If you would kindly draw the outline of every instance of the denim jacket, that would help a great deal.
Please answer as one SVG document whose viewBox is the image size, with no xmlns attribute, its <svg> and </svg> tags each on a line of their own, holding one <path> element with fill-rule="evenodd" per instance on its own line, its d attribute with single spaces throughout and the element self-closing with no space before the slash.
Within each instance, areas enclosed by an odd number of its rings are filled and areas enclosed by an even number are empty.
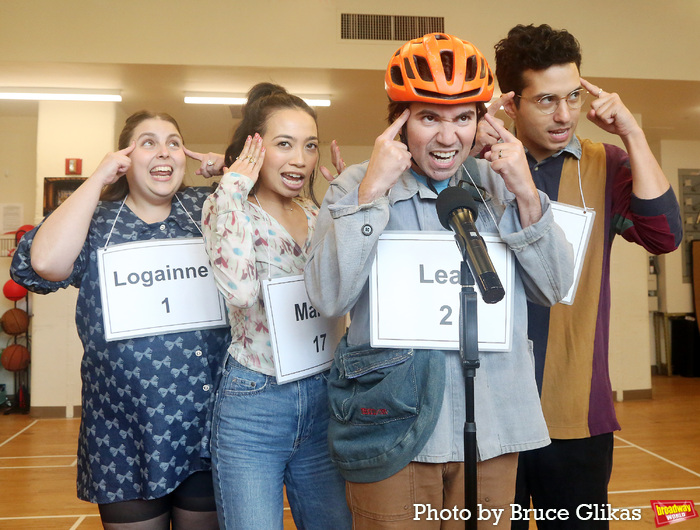
<svg viewBox="0 0 700 530">
<path fill-rule="evenodd" d="M 435 209 L 436 193 L 416 181 L 409 170 L 403 173 L 388 195 L 358 207 L 358 188 L 367 168 L 367 162 L 347 168 L 330 186 L 319 214 L 312 249 L 305 271 L 307 291 L 313 306 L 324 316 L 338 316 L 350 312 L 351 323 L 347 334 L 337 349 L 329 383 L 330 416 L 329 437 L 332 457 L 348 481 L 373 482 L 389 477 L 414 460 L 424 462 L 463 461 L 464 385 L 458 351 L 371 349 L 368 280 L 379 237 L 384 230 L 443 230 Z M 480 365 L 475 380 L 475 411 L 479 460 L 545 446 L 549 441 L 535 382 L 531 346 L 527 338 L 527 299 L 542 305 L 553 305 L 567 294 L 573 275 L 573 252 L 560 227 L 554 221 L 547 196 L 539 192 L 543 213 L 541 220 L 525 228 L 521 226 L 516 202 L 498 174 L 492 172 L 487 161 L 478 161 L 481 183 L 491 197 L 487 201 L 499 224 L 497 229 L 482 203 L 476 225 L 482 234 L 497 231 L 516 257 L 516 275 L 512 285 L 514 303 L 512 349 L 507 352 L 480 351 Z M 462 175 L 453 175 L 451 185 Z"/>
</svg>

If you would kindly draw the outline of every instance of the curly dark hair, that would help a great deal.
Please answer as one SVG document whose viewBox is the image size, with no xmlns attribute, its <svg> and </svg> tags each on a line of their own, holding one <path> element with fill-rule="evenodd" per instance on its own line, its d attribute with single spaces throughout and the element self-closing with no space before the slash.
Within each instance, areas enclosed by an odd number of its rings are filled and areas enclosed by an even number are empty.
<svg viewBox="0 0 700 530">
<path fill-rule="evenodd" d="M 250 89 L 247 95 L 247 101 L 242 110 L 242 120 L 234 132 L 231 142 L 225 151 L 225 160 L 226 166 L 230 166 L 242 150 L 248 136 L 253 136 L 256 132 L 264 136 L 269 116 L 276 111 L 283 109 L 297 109 L 305 112 L 314 119 L 316 125 L 318 121 L 316 111 L 301 98 L 288 92 L 284 87 L 270 82 L 263 82 L 255 85 Z M 309 194 L 314 203 L 319 204 L 314 192 L 315 169 L 309 178 Z M 258 185 L 257 182 L 254 191 Z"/>
<path fill-rule="evenodd" d="M 537 26 L 531 25 L 518 25 L 511 29 L 506 38 L 495 44 L 496 76 L 502 93 L 513 91 L 517 94 L 521 94 L 524 88 L 523 72 L 527 70 L 541 71 L 555 65 L 574 63 L 580 71 L 581 63 L 581 48 L 576 38 L 566 30 L 556 30 L 546 24 Z M 517 98 L 514 103 L 520 104 Z"/>
</svg>

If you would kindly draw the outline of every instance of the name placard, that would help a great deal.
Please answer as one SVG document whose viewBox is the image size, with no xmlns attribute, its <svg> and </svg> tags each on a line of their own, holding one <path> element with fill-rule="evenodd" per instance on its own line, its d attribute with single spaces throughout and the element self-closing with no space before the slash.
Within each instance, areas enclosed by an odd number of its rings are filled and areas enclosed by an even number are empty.
<svg viewBox="0 0 700 530">
<path fill-rule="evenodd" d="M 345 317 L 331 318 L 322 317 L 311 304 L 305 289 L 303 275 L 263 280 L 262 286 L 276 371 L 277 383 L 284 383 L 300 379 L 329 369 L 332 363 L 335 350 L 345 330 Z"/>
<path fill-rule="evenodd" d="M 375 347 L 412 347 L 426 349 L 459 350 L 460 268 L 462 258 L 453 235 L 447 232 L 386 231 L 379 238 L 377 252 L 370 277 L 370 300 L 371 344 Z M 480 351 L 508 351 L 511 347 L 513 300 L 514 259 L 506 244 L 497 235 L 482 235 L 491 260 L 505 291 L 504 299 L 495 304 L 486 304 L 482 299 L 477 287 L 478 339 Z"/>
<path fill-rule="evenodd" d="M 572 244 L 574 255 L 574 280 L 570 289 L 565 298 L 560 302 L 568 305 L 573 304 L 581 273 L 590 236 L 595 218 L 595 211 L 557 202 L 552 201 L 551 206 L 555 222 L 562 228 L 568 241 Z"/>
<path fill-rule="evenodd" d="M 216 286 L 202 238 L 184 238 L 180 239 L 150 240 L 116 245 L 97 250 L 105 337 L 110 341 L 169 333 L 228 326 L 225 303 Z"/>
</svg>

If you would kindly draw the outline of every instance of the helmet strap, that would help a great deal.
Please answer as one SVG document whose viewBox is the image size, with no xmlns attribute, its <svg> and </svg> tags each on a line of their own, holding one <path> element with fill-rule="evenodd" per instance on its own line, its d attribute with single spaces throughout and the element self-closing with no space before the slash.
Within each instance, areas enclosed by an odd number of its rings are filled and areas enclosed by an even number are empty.
<svg viewBox="0 0 700 530">
<path fill-rule="evenodd" d="M 408 148 L 409 148 L 409 152 L 410 154 L 410 149 L 408 144 L 407 135 L 407 126 L 408 125 L 404 124 L 399 134 L 399 138 L 402 143 Z M 420 168 L 413 157 L 412 155 L 411 158 L 412 164 L 415 164 L 415 166 Z M 430 180 L 429 176 L 427 180 Z"/>
<path fill-rule="evenodd" d="M 404 124 L 401 129 L 399 136 L 400 141 L 408 148 L 407 133 L 407 126 L 408 125 Z"/>
</svg>

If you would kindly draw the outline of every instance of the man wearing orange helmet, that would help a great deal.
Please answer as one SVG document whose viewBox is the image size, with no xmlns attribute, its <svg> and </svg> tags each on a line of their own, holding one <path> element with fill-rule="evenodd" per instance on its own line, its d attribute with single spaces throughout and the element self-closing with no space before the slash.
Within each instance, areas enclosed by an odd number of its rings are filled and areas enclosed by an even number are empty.
<svg viewBox="0 0 700 530">
<path fill-rule="evenodd" d="M 572 305 L 558 305 L 552 308 L 529 306 L 529 335 L 533 342 L 536 374 L 552 445 L 520 454 L 517 503 L 524 509 L 530 508 L 530 498 L 536 509 L 565 510 L 572 515 L 568 520 L 538 522 L 538 528 L 584 529 L 609 527 L 606 518 L 580 520 L 575 514 L 579 506 L 596 506 L 605 511 L 608 502 L 607 489 L 612 469 L 613 431 L 621 429 L 616 419 L 608 367 L 608 347 L 610 320 L 610 262 L 613 239 L 616 233 L 655 254 L 670 252 L 679 245 L 682 235 L 679 205 L 636 120 L 616 93 L 610 93 L 580 77 L 581 51 L 578 41 L 567 30 L 556 30 L 545 24 L 514 27 L 496 46 L 497 79 L 504 94 L 494 110 L 502 104 L 527 152 L 527 161 L 537 187 L 553 200 L 596 211 L 577 293 Z M 576 137 L 575 132 L 587 93 L 592 101 L 586 118 L 606 132 L 620 136 L 625 149 Z M 491 151 L 500 149 L 498 130 L 483 122 L 479 125 L 478 144 L 491 145 Z M 513 528 L 528 528 L 528 521 L 514 521 Z"/>
<path fill-rule="evenodd" d="M 464 527 L 464 517 L 478 517 L 485 526 L 508 528 L 518 452 L 546 445 L 549 441 L 539 405 L 526 333 L 526 299 L 550 306 L 564 297 L 572 281 L 572 252 L 561 229 L 555 224 L 547 197 L 536 189 L 528 170 L 522 144 L 489 116 L 502 140 L 498 154 L 488 161 L 467 160 L 478 122 L 493 91 L 493 75 L 483 55 L 470 43 L 446 34 L 430 34 L 402 45 L 390 61 L 385 82 L 389 100 L 389 126 L 376 140 L 370 161 L 347 168 L 330 186 L 322 205 L 305 274 L 307 290 L 314 307 L 323 315 L 351 314 L 351 325 L 336 351 L 329 382 L 331 455 L 347 481 L 347 497 L 356 528 L 434 528 L 436 518 L 442 520 L 442 528 Z M 469 174 L 488 191 L 476 222 L 479 231 L 499 233 L 519 263 L 511 287 L 513 300 L 511 347 L 507 352 L 481 352 L 475 392 L 479 479 L 478 501 L 484 511 L 477 514 L 464 514 L 464 453 L 465 385 L 458 351 L 370 347 L 370 306 L 368 281 L 379 238 L 384 231 L 444 231 L 436 211 L 436 194 L 466 177 L 465 165 L 470 167 Z M 484 211 L 487 205 L 496 216 L 492 218 Z"/>
</svg>

